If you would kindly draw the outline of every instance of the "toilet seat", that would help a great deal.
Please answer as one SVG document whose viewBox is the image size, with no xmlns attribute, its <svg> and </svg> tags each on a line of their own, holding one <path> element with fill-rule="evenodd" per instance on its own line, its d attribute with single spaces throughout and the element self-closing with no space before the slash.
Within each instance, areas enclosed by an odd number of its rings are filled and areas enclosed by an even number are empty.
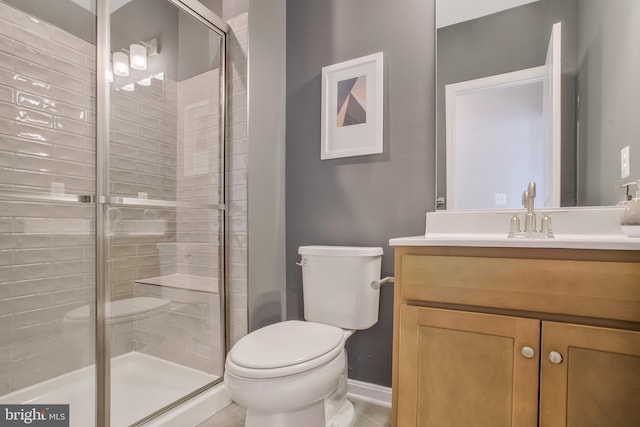
<svg viewBox="0 0 640 427">
<path fill-rule="evenodd" d="M 258 379 L 275 378 L 293 375 L 309 370 L 327 363 L 336 357 L 344 350 L 345 334 L 343 330 L 334 326 L 310 322 L 298 321 L 294 320 L 277 323 L 257 330 L 247 335 L 237 342 L 229 353 L 226 362 L 226 368 L 229 373 L 242 377 Z"/>
</svg>

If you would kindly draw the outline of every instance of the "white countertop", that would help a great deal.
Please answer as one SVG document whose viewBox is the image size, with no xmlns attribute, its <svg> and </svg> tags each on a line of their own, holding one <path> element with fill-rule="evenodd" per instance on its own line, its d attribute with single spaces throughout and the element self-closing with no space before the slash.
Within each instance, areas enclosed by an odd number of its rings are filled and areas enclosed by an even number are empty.
<svg viewBox="0 0 640 427">
<path fill-rule="evenodd" d="M 507 247 L 540 248 L 592 249 L 619 250 L 640 250 L 640 238 L 627 236 L 622 234 L 618 235 L 557 235 L 553 238 L 507 238 L 505 234 L 480 234 L 470 233 L 466 234 L 432 233 L 428 235 L 393 238 L 388 242 L 392 246 L 455 246 L 478 247 Z"/>
<path fill-rule="evenodd" d="M 601 208 L 575 208 L 549 209 L 538 212 L 538 226 L 544 213 L 553 219 L 553 227 L 554 238 L 536 237 L 525 237 L 507 238 L 511 219 L 514 212 L 505 210 L 493 211 L 448 211 L 426 212 L 425 235 L 389 239 L 389 245 L 394 246 L 446 246 L 491 247 L 550 248 L 618 250 L 640 250 L 640 237 L 630 237 L 624 234 L 620 226 L 620 219 L 623 207 L 603 207 Z M 520 220 L 524 220 L 524 212 L 519 212 Z"/>
</svg>

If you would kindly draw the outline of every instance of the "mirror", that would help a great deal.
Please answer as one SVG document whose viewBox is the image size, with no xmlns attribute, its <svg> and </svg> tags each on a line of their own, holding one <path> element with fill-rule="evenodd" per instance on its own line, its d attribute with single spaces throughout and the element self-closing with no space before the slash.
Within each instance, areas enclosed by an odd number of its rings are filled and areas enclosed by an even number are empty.
<svg viewBox="0 0 640 427">
<path fill-rule="evenodd" d="M 437 209 L 521 209 L 521 195 L 530 180 L 538 183 L 536 207 L 601 206 L 614 205 L 625 197 L 625 190 L 617 187 L 640 178 L 640 87 L 636 73 L 640 66 L 640 3 L 635 0 L 436 0 L 437 52 Z M 623 151 L 627 147 L 628 177 L 622 177 Z"/>
</svg>

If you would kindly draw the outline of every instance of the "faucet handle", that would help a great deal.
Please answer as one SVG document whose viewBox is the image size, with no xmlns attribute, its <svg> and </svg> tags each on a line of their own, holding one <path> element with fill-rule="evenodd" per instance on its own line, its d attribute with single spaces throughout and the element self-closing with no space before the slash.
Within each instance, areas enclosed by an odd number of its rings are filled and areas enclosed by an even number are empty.
<svg viewBox="0 0 640 427">
<path fill-rule="evenodd" d="M 541 221 L 541 227 L 540 232 L 546 235 L 546 237 L 552 238 L 553 237 L 552 225 L 552 221 L 548 214 L 544 213 L 544 215 Z"/>
<path fill-rule="evenodd" d="M 528 193 L 528 197 L 533 198 L 537 197 L 536 196 L 536 183 L 533 181 L 528 184 L 527 193 Z"/>
<path fill-rule="evenodd" d="M 513 216 L 510 221 L 510 230 L 508 236 L 509 237 L 515 237 L 517 233 L 521 233 L 520 225 L 520 221 L 518 212 L 514 212 Z"/>
</svg>

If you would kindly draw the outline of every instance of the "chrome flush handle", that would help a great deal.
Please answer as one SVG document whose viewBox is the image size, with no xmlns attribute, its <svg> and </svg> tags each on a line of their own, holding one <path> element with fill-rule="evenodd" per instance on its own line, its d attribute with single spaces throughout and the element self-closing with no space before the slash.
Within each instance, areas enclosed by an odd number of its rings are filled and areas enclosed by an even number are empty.
<svg viewBox="0 0 640 427">
<path fill-rule="evenodd" d="M 395 278 L 393 277 L 386 277 L 380 280 L 375 280 L 371 282 L 371 288 L 375 290 L 376 289 L 380 289 L 381 286 L 387 283 L 395 283 Z"/>
</svg>

